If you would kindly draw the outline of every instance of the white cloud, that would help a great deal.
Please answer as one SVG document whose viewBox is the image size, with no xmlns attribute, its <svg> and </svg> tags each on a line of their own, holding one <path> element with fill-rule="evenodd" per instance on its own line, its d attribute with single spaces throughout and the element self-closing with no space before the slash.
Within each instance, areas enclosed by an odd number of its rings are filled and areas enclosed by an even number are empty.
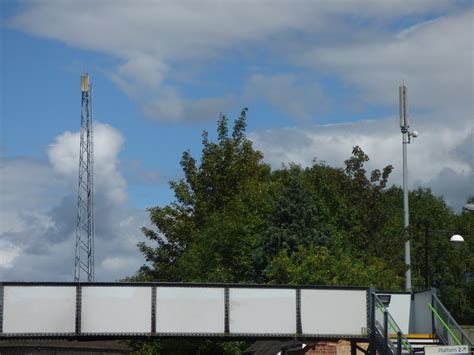
<svg viewBox="0 0 474 355">
<path fill-rule="evenodd" d="M 205 98 L 190 100 L 184 99 L 180 96 L 171 88 L 165 88 L 158 96 L 142 104 L 142 109 L 145 116 L 162 120 L 177 122 L 197 122 L 211 119 L 215 119 L 218 115 L 231 109 L 235 106 L 235 101 L 234 97 L 230 95 L 226 96 Z"/>
<path fill-rule="evenodd" d="M 399 130 L 397 116 L 387 119 L 371 120 L 344 124 L 297 128 L 273 129 L 253 133 L 251 136 L 256 148 L 263 152 L 267 161 L 276 169 L 283 163 L 293 162 L 306 166 L 312 163 L 313 158 L 326 161 L 329 165 L 343 167 L 344 161 L 350 157 L 353 146 L 359 145 L 371 157 L 366 170 L 371 170 L 391 164 L 395 169 L 388 183 L 402 185 L 402 158 L 401 135 Z M 435 194 L 444 196 L 449 204 L 459 210 L 468 195 L 474 193 L 474 170 L 473 165 L 474 153 L 472 149 L 474 142 L 474 123 L 468 122 L 456 127 L 440 129 L 438 125 L 433 125 L 431 117 L 419 117 L 416 124 L 421 134 L 408 148 L 409 183 L 412 188 L 418 186 L 431 186 Z"/>
<path fill-rule="evenodd" d="M 458 13 L 421 23 L 390 36 L 383 36 L 376 40 L 366 43 L 358 41 L 333 45 L 316 47 L 307 51 L 298 61 L 318 70 L 325 70 L 335 74 L 346 82 L 356 85 L 360 92 L 357 96 L 358 99 L 372 104 L 396 105 L 398 97 L 396 93 L 398 83 L 404 80 L 409 88 L 409 98 L 414 107 L 443 110 L 448 112 L 453 110 L 457 112 L 462 109 L 464 113 L 473 113 L 474 80 L 473 82 L 474 64 L 474 48 L 473 35 L 474 11 L 470 9 L 462 13 Z"/>
<path fill-rule="evenodd" d="M 1 240 L 0 241 L 0 271 L 2 267 L 3 268 L 10 268 L 13 266 L 13 262 L 20 254 L 20 248 L 16 246 L 12 243 L 7 241 Z"/>
<path fill-rule="evenodd" d="M 45 162 L 35 159 L 22 157 L 16 158 L 9 158 L 5 157 L 0 160 L 0 186 L 1 192 L 0 207 L 6 212 L 10 209 L 21 210 L 37 209 L 42 210 L 46 206 L 52 203 L 57 203 L 60 197 L 61 189 L 64 188 L 64 184 L 54 173 Z M 9 189 L 8 187 L 14 185 L 17 189 Z M 51 188 L 51 184 L 54 184 L 55 188 Z"/>
<path fill-rule="evenodd" d="M 122 58 L 130 59 L 145 54 L 167 59 L 178 58 L 196 58 L 213 54 L 215 50 L 232 47 L 247 41 L 261 41 L 269 36 L 289 30 L 314 31 L 327 31 L 329 26 L 345 22 L 352 17 L 361 21 L 380 19 L 388 23 L 400 16 L 439 12 L 456 6 L 447 2 L 419 1 L 410 4 L 405 1 L 393 1 L 386 3 L 369 0 L 354 2 L 273 1 L 233 2 L 202 1 L 198 3 L 166 1 L 151 2 L 146 0 L 130 2 L 105 2 L 87 1 L 79 3 L 71 0 L 58 2 L 54 0 L 34 1 L 25 1 L 25 10 L 10 20 L 11 25 L 37 35 L 63 41 L 71 45 L 106 52 Z"/>
<path fill-rule="evenodd" d="M 254 74 L 250 76 L 244 89 L 244 98 L 251 100 L 263 99 L 282 112 L 284 112 L 290 117 L 302 119 L 310 119 L 318 114 L 327 111 L 330 102 L 329 97 L 325 95 L 321 86 L 313 81 L 309 83 L 296 75 L 290 73 L 288 74 L 280 74 L 270 75 Z"/>
<path fill-rule="evenodd" d="M 68 281 L 72 280 L 73 272 L 77 199 L 77 185 L 79 141 L 79 132 L 65 132 L 55 138 L 48 148 L 49 163 L 26 158 L 0 158 L 0 192 L 2 196 L 0 211 L 0 280 L 61 280 Z M 96 266 L 96 280 L 115 280 L 133 274 L 144 261 L 135 244 L 143 238 L 139 228 L 148 224 L 146 211 L 124 207 L 127 195 L 126 182 L 119 169 L 119 154 L 123 144 L 123 138 L 120 132 L 112 126 L 98 123 L 94 127 L 95 158 L 96 164 L 95 168 Z M 115 267 L 105 260 L 123 259 L 127 262 Z"/>
<path fill-rule="evenodd" d="M 78 174 L 79 154 L 79 133 L 74 133 L 67 131 L 56 137 L 53 143 L 49 145 L 48 154 L 49 160 L 54 171 L 64 176 L 71 177 Z"/>
<path fill-rule="evenodd" d="M 117 68 L 117 75 L 121 77 L 129 82 L 142 85 L 150 89 L 157 89 L 161 84 L 168 70 L 167 65 L 163 63 L 153 56 L 145 54 L 131 59 Z"/>
<path fill-rule="evenodd" d="M 118 170 L 118 154 L 122 148 L 123 142 L 123 138 L 119 131 L 107 124 L 98 123 L 94 125 L 94 177 L 95 189 L 100 193 L 106 195 L 108 199 L 117 203 L 123 203 L 126 199 L 126 181 Z M 64 132 L 64 133 L 56 137 L 54 141 L 48 148 L 48 156 L 53 170 L 61 175 L 70 179 L 77 179 L 78 174 L 79 154 L 79 133 Z"/>
<path fill-rule="evenodd" d="M 177 88 L 179 84 L 169 80 L 179 63 L 188 66 L 221 56 L 224 51 L 231 49 L 246 50 L 250 53 L 256 49 L 270 48 L 277 61 L 284 63 L 290 58 L 299 58 L 308 52 L 308 48 L 323 48 L 320 64 L 334 59 L 337 65 L 339 48 L 325 48 L 328 39 L 342 44 L 342 49 L 362 33 L 380 32 L 379 39 L 382 43 L 388 39 L 384 36 L 402 15 L 412 16 L 435 15 L 451 10 L 457 5 L 449 2 L 419 1 L 415 2 L 399 1 L 382 2 L 370 0 L 358 1 L 297 1 L 209 1 L 189 2 L 163 1 L 151 2 L 146 0 L 130 2 L 63 1 L 59 2 L 54 0 L 34 1 L 24 1 L 22 11 L 8 21 L 11 26 L 36 35 L 61 41 L 69 45 L 112 55 L 122 61 L 109 74 L 110 78 L 130 97 L 139 104 L 146 116 L 156 120 L 178 122 L 208 119 L 205 114 L 220 111 L 220 105 L 227 104 L 229 93 L 192 100 L 179 94 Z M 297 107 L 288 107 L 289 102 L 273 96 L 266 98 L 288 113 L 307 117 L 307 112 Z M 348 54 L 361 54 L 360 59 L 350 55 L 343 60 L 361 61 L 367 58 L 366 46 L 360 45 Z M 436 38 L 428 38 L 427 46 L 432 45 Z M 387 80 L 376 70 L 378 80 Z M 377 55 L 369 63 L 376 65 Z M 451 48 L 445 48 L 441 60 L 445 59 L 444 54 Z M 402 49 L 409 50 L 413 47 L 409 44 Z"/>
</svg>

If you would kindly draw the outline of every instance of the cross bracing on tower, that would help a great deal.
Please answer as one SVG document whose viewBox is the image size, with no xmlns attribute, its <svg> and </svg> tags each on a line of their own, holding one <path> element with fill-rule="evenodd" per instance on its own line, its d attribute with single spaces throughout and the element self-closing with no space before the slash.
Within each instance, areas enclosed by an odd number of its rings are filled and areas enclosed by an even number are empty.
<svg viewBox="0 0 474 355">
<path fill-rule="evenodd" d="M 81 105 L 81 120 L 79 158 L 77 217 L 76 231 L 75 258 L 74 281 L 80 281 L 82 273 L 88 281 L 94 281 L 94 236 L 95 232 L 94 223 L 94 209 L 93 168 L 93 137 L 92 114 L 92 89 L 89 83 L 89 77 L 87 73 L 81 76 L 81 92 L 82 96 Z"/>
</svg>

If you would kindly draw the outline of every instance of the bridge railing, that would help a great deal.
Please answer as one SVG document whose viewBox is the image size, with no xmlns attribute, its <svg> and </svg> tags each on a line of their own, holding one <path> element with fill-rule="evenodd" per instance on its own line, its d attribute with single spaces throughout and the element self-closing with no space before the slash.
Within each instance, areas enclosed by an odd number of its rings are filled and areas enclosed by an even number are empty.
<svg viewBox="0 0 474 355">
<path fill-rule="evenodd" d="M 433 315 L 433 328 L 435 332 L 444 344 L 449 345 L 469 345 L 471 353 L 474 349 L 474 343 L 454 319 L 448 310 L 444 306 L 436 295 L 432 294 L 432 303 L 428 305 Z"/>
<path fill-rule="evenodd" d="M 222 284 L 143 283 L 21 283 L 0 282 L 0 338 L 86 338 L 174 337 L 265 338 L 368 339 L 367 330 L 369 326 L 369 289 L 313 286 L 289 286 Z"/>
</svg>

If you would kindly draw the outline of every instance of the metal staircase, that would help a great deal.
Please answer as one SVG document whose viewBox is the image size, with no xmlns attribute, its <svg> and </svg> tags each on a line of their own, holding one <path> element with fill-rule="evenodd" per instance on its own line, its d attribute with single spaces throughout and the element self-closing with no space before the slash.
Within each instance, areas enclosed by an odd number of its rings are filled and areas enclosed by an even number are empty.
<svg viewBox="0 0 474 355">
<path fill-rule="evenodd" d="M 462 329 L 454 319 L 450 313 L 441 302 L 437 296 L 433 293 L 432 298 L 432 302 L 428 306 L 432 313 L 433 332 L 436 334 L 442 344 L 447 345 L 466 345 L 470 348 L 470 353 L 474 355 L 474 344 L 473 342 Z"/>
<path fill-rule="evenodd" d="M 370 335 L 372 338 L 372 344 L 377 348 L 370 351 L 375 353 L 375 350 L 382 354 L 392 355 L 397 354 L 399 355 L 404 354 L 413 354 L 414 351 L 410 343 L 404 335 L 400 328 L 397 324 L 375 292 L 372 292 L 371 297 L 371 324 Z"/>
<path fill-rule="evenodd" d="M 410 343 L 415 353 L 423 354 L 424 352 L 424 348 L 427 346 L 434 346 L 443 345 L 440 341 L 439 337 L 436 336 L 436 334 L 406 334 L 405 336 Z"/>
<path fill-rule="evenodd" d="M 426 346 L 446 345 L 451 346 L 468 346 L 468 352 L 474 355 L 474 345 L 472 341 L 457 323 L 449 312 L 444 306 L 434 292 L 431 294 L 431 303 L 427 303 L 427 309 L 431 316 L 431 322 L 432 334 L 421 334 L 417 333 L 409 334 L 404 334 L 393 317 L 375 292 L 372 292 L 370 306 L 371 319 L 369 332 L 371 339 L 371 346 L 368 353 L 373 354 L 379 353 L 385 355 L 420 354 L 424 354 Z"/>
</svg>

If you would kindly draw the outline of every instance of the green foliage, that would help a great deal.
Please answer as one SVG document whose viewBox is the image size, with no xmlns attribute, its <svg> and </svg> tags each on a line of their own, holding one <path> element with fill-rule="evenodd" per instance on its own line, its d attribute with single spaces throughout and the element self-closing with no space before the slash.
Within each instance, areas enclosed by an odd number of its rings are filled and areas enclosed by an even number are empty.
<svg viewBox="0 0 474 355">
<path fill-rule="evenodd" d="M 363 258 L 353 258 L 339 246 L 334 245 L 329 248 L 324 246 L 313 246 L 306 248 L 301 247 L 300 249 L 288 256 L 284 251 L 280 252 L 270 265 L 268 273 L 269 282 L 277 284 L 322 285 L 345 286 L 370 286 L 384 290 L 392 290 L 398 288 L 402 278 L 389 268 L 389 266 L 383 259 L 377 258 L 372 258 L 367 264 Z"/>
<path fill-rule="evenodd" d="M 311 194 L 311 189 L 306 186 L 302 178 L 304 173 L 300 167 L 293 165 L 287 169 L 283 169 L 274 173 L 272 177 L 274 192 L 271 198 L 271 211 L 267 219 L 267 228 L 257 237 L 257 245 L 254 251 L 254 259 L 258 269 L 258 273 L 263 277 L 266 266 L 276 257 L 279 252 L 284 251 L 288 254 L 297 251 L 300 247 L 327 243 L 329 237 L 320 226 L 321 222 L 318 203 L 316 203 L 317 197 Z"/>
<path fill-rule="evenodd" d="M 245 137 L 246 117 L 246 108 L 234 123 L 232 134 L 228 135 L 228 123 L 225 116 L 221 116 L 218 122 L 218 142 L 214 143 L 209 141 L 207 132 L 203 132 L 203 146 L 200 164 L 188 152 L 184 152 L 181 163 L 185 177 L 177 182 L 171 182 L 170 187 L 174 190 L 176 201 L 168 206 L 149 208 L 151 222 L 156 226 L 157 231 L 144 228 L 143 232 L 148 239 L 158 244 L 153 247 L 140 242 L 139 247 L 146 259 L 152 266 L 144 266 L 139 272 L 145 280 L 176 281 L 248 282 L 255 279 L 252 251 L 255 244 L 255 238 L 264 227 L 269 208 L 268 202 L 270 167 L 262 162 L 262 154 L 253 149 L 251 141 Z"/>
<path fill-rule="evenodd" d="M 281 272 L 286 256 L 291 262 L 306 249 L 320 252 L 322 247 L 328 248 L 338 265 L 345 261 L 356 260 L 349 263 L 355 269 L 359 266 L 368 270 L 373 265 L 385 265 L 388 270 L 384 273 L 390 282 L 383 284 L 397 290 L 401 285 L 399 277 L 389 277 L 389 273 L 396 275 L 403 272 L 401 252 L 402 239 L 384 234 L 385 227 L 390 221 L 385 207 L 388 200 L 385 189 L 389 175 L 392 170 L 391 166 L 385 167 L 381 173 L 378 169 L 373 171 L 369 180 L 363 165 L 368 161 L 368 156 L 358 147 L 354 147 L 352 157 L 346 161 L 346 170 L 329 167 L 323 163 L 315 161 L 311 167 L 303 169 L 295 165 L 274 172 L 272 176 L 276 190 L 271 196 L 272 208 L 268 221 L 268 228 L 258 237 L 258 247 L 253 251 L 264 281 L 275 280 L 275 258 L 278 254 L 278 268 Z M 319 279 L 318 283 L 331 284 L 335 279 L 328 275 L 327 279 Z M 346 247 L 335 248 L 337 238 Z M 381 255 L 381 251 L 391 251 L 388 261 L 385 255 Z M 336 272 L 341 273 L 350 271 L 336 268 Z M 370 280 L 365 278 L 367 285 Z M 280 282 L 286 282 L 283 277 Z"/>
</svg>

